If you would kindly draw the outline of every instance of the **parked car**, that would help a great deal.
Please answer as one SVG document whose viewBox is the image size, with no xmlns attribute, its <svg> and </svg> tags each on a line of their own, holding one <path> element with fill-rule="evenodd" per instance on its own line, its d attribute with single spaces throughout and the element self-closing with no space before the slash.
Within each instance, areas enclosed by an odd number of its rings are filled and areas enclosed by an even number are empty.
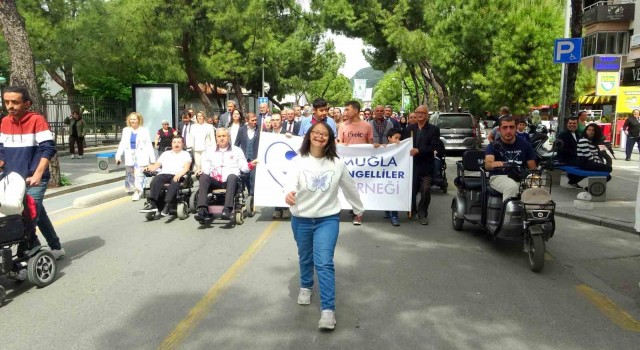
<svg viewBox="0 0 640 350">
<path fill-rule="evenodd" d="M 480 148 L 482 141 L 479 125 L 471 114 L 467 113 L 439 112 L 434 112 L 431 116 L 429 122 L 434 125 L 440 128 L 441 137 L 447 151 L 454 150 L 467 150 Z"/>
</svg>

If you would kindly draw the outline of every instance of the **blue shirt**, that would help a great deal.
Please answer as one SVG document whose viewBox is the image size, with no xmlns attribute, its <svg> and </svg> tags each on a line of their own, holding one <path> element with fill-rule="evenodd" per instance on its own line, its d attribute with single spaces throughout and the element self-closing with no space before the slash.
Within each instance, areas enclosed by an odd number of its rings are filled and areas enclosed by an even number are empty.
<svg viewBox="0 0 640 350">
<path fill-rule="evenodd" d="M 306 117 L 301 120 L 301 123 L 299 131 L 299 136 L 303 136 L 306 134 L 313 124 L 312 125 L 312 120 L 313 116 L 309 117 Z M 335 137 L 337 134 L 337 130 L 335 122 L 331 117 L 327 117 L 324 121 L 332 130 Z"/>
<path fill-rule="evenodd" d="M 516 134 L 517 138 L 523 139 L 525 141 L 530 142 L 530 137 L 528 133 L 526 131 L 521 133 L 521 132 L 516 131 Z"/>
<path fill-rule="evenodd" d="M 137 133 L 133 133 L 132 131 L 131 135 L 130 140 L 131 149 L 134 150 L 136 149 L 136 145 Z"/>
<path fill-rule="evenodd" d="M 494 155 L 495 161 L 499 161 L 507 163 L 514 163 L 523 168 L 527 168 L 527 161 L 536 159 L 535 153 L 530 143 L 520 138 L 516 137 L 514 144 L 507 144 L 498 140 L 502 147 L 501 151 L 494 150 L 494 146 L 495 142 L 488 145 L 485 151 L 485 155 Z M 490 171 L 490 175 L 508 175 L 510 171 L 509 169 L 495 169 Z"/>
</svg>

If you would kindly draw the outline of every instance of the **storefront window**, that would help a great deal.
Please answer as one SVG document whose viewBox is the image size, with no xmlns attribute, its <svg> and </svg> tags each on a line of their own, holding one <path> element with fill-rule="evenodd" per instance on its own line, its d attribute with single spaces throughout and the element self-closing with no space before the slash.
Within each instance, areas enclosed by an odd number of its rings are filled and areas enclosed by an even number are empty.
<svg viewBox="0 0 640 350">
<path fill-rule="evenodd" d="M 583 58 L 600 54 L 607 54 L 624 55 L 628 53 L 628 48 L 629 32 L 600 32 L 598 33 L 594 33 L 583 38 Z"/>
</svg>

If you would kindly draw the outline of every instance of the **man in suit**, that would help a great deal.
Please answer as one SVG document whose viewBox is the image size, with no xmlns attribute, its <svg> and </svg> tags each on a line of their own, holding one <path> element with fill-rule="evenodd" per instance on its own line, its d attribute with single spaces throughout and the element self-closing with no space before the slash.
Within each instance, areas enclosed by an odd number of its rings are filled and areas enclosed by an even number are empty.
<svg viewBox="0 0 640 350">
<path fill-rule="evenodd" d="M 183 123 L 179 129 L 178 135 L 180 135 L 184 141 L 184 145 L 185 149 L 189 150 L 192 149 L 193 145 L 192 146 L 193 141 L 192 141 L 190 136 L 191 134 L 191 128 L 193 124 L 190 114 L 187 112 L 182 115 L 182 119 Z"/>
<path fill-rule="evenodd" d="M 247 124 L 240 127 L 234 144 L 242 150 L 248 162 L 255 160 L 258 156 L 258 148 L 260 132 L 260 128 L 257 127 L 257 117 L 255 113 L 249 112 L 247 115 Z M 244 174 L 249 195 L 253 196 L 255 180 L 255 169 L 252 169 L 248 175 Z"/>
<path fill-rule="evenodd" d="M 259 106 L 259 113 L 257 117 L 257 124 L 259 128 L 263 131 L 266 130 L 265 120 L 268 118 L 271 118 L 271 113 L 269 113 L 269 108 L 268 103 L 261 103 Z"/>
<path fill-rule="evenodd" d="M 438 127 L 428 123 L 428 108 L 425 104 L 415 109 L 417 124 L 411 124 L 405 129 L 403 139 L 413 138 L 413 147 L 410 151 L 410 154 L 413 158 L 413 175 L 412 198 L 412 214 L 417 214 L 422 225 L 428 225 L 428 209 L 431 197 L 430 190 L 434 169 L 434 153 L 437 149 L 438 143 L 440 139 L 440 131 Z M 419 203 L 416 203 L 416 197 L 418 192 L 422 195 Z"/>
<path fill-rule="evenodd" d="M 296 116 L 294 110 L 288 108 L 283 111 L 283 117 L 287 120 L 284 120 L 283 125 L 283 126 L 286 131 L 286 133 L 288 133 L 292 135 L 298 135 L 300 127 L 300 122 L 295 120 Z"/>
<path fill-rule="evenodd" d="M 558 134 L 557 139 L 562 141 L 562 147 L 557 151 L 558 155 L 558 161 L 561 163 L 574 166 L 577 166 L 577 144 L 580 137 L 577 133 L 578 123 L 578 117 L 568 117 L 564 130 Z M 569 180 L 569 185 L 580 189 L 582 188 L 577 183 L 585 177 L 570 174 L 566 174 Z"/>
<path fill-rule="evenodd" d="M 237 106 L 235 102 L 236 101 L 230 100 L 228 101 L 227 102 L 227 112 L 221 114 L 218 120 L 218 123 L 216 127 L 225 127 L 228 125 L 231 120 L 232 115 L 235 110 L 236 110 Z"/>
</svg>

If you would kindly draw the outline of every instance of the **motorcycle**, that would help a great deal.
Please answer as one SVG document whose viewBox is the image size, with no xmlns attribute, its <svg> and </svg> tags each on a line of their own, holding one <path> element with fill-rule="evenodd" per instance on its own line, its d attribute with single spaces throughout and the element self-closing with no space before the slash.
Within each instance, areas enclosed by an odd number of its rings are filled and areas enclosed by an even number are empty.
<svg viewBox="0 0 640 350">
<path fill-rule="evenodd" d="M 463 229 L 463 224 L 467 222 L 481 226 L 492 238 L 503 240 L 523 240 L 523 251 L 528 254 L 529 266 L 533 272 L 539 272 L 544 268 L 545 243 L 553 236 L 555 229 L 555 204 L 550 195 L 552 182 L 551 175 L 544 170 L 522 170 L 516 164 L 506 163 L 505 167 L 515 175 L 521 177 L 519 194 L 517 198 L 509 198 L 504 201 L 501 193 L 493 189 L 489 185 L 488 177 L 484 168 L 484 151 L 468 151 L 463 154 L 463 159 L 457 162 L 457 170 L 458 176 L 455 181 L 458 191 L 451 204 L 453 229 L 459 231 Z M 467 172 L 479 172 L 481 176 L 468 176 Z"/>
</svg>

